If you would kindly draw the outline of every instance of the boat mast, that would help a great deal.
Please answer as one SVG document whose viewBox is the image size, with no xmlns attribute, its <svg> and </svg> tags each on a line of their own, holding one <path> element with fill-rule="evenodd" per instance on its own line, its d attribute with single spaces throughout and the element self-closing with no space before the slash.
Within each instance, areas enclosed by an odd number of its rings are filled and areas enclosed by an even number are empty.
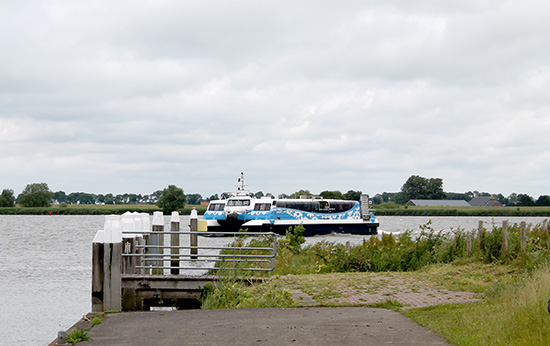
<svg viewBox="0 0 550 346">
<path fill-rule="evenodd" d="M 240 181 L 240 185 L 241 186 L 237 185 L 237 190 L 240 191 L 245 191 L 245 187 L 248 185 L 245 185 L 244 174 L 242 171 L 240 177 L 238 180 L 239 183 Z"/>
</svg>

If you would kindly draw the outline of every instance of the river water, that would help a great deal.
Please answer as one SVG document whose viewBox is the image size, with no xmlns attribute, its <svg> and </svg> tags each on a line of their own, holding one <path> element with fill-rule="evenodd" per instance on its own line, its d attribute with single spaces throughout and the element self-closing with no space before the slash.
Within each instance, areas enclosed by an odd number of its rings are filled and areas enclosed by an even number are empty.
<svg viewBox="0 0 550 346">
<path fill-rule="evenodd" d="M 0 215 L 0 329 L 1 343 L 8 345 L 46 345 L 55 339 L 59 330 L 66 330 L 91 310 L 91 244 L 97 230 L 102 229 L 105 220 L 104 216 L 26 216 Z M 419 226 L 431 222 L 431 227 L 436 230 L 477 229 L 478 221 L 483 220 L 489 229 L 495 224 L 501 226 L 503 219 L 515 224 L 525 220 L 529 225 L 541 222 L 546 218 L 538 217 L 416 217 L 380 216 L 380 232 L 401 232 L 407 230 L 418 230 Z M 306 245 L 321 241 L 361 243 L 363 236 L 342 234 L 311 237 L 307 238 Z M 232 240 L 231 238 L 220 238 L 200 237 L 199 245 L 208 245 L 219 246 Z M 188 217 L 181 217 L 182 230 L 186 230 L 189 221 Z M 164 223 L 169 224 L 168 216 Z"/>
</svg>

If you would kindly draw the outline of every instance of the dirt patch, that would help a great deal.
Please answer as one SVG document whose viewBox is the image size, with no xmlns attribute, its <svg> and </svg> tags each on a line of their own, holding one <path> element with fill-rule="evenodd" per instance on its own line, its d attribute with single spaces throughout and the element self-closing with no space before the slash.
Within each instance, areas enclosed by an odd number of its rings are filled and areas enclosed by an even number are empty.
<svg viewBox="0 0 550 346">
<path fill-rule="evenodd" d="M 390 275 L 381 274 L 369 276 L 369 283 L 362 282 L 358 285 L 347 283 L 339 285 L 336 289 L 340 296 L 338 297 L 325 300 L 326 303 L 335 303 L 357 305 L 364 305 L 382 303 L 390 300 L 398 302 L 403 305 L 403 309 L 443 304 L 472 302 L 480 300 L 478 295 L 472 292 L 454 291 L 438 287 L 432 283 L 411 278 L 395 277 Z"/>
</svg>

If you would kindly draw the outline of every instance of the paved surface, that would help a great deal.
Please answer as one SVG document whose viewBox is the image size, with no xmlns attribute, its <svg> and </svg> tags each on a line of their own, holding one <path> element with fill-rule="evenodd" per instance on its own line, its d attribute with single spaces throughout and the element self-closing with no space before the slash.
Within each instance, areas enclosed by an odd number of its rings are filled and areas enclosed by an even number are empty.
<svg viewBox="0 0 550 346">
<path fill-rule="evenodd" d="M 391 300 L 402 304 L 403 309 L 415 308 L 445 304 L 455 304 L 479 301 L 479 295 L 473 292 L 453 291 L 439 287 L 432 283 L 424 281 L 420 283 L 417 279 L 412 277 L 408 278 L 396 277 L 389 274 L 384 274 L 368 275 L 369 280 L 368 284 L 361 285 L 355 281 L 351 283 L 346 283 L 352 285 L 342 287 L 337 290 L 341 296 L 337 298 L 327 299 L 324 303 L 342 303 L 352 305 L 365 305 L 385 302 Z"/>
<path fill-rule="evenodd" d="M 344 307 L 330 308 L 309 307 L 280 309 L 191 310 L 158 312 L 140 312 L 109 314 L 100 325 L 93 326 L 89 334 L 93 340 L 78 344 L 83 346 L 100 345 L 111 345 L 115 346 L 130 345 L 299 345 L 393 345 L 421 346 L 450 345 L 445 339 L 412 321 L 398 312 L 384 309 L 361 307 Z"/>
</svg>

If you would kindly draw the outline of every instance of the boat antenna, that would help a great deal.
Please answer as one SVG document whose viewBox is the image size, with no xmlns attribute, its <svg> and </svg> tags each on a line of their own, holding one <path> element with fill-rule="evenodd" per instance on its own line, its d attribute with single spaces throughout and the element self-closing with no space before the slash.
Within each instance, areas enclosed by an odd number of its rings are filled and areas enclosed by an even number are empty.
<svg viewBox="0 0 550 346">
<path fill-rule="evenodd" d="M 238 191 L 244 191 L 246 186 L 245 183 L 244 177 L 244 173 L 242 171 L 240 177 L 238 180 L 238 181 L 240 184 L 240 186 L 237 186 Z"/>
</svg>

